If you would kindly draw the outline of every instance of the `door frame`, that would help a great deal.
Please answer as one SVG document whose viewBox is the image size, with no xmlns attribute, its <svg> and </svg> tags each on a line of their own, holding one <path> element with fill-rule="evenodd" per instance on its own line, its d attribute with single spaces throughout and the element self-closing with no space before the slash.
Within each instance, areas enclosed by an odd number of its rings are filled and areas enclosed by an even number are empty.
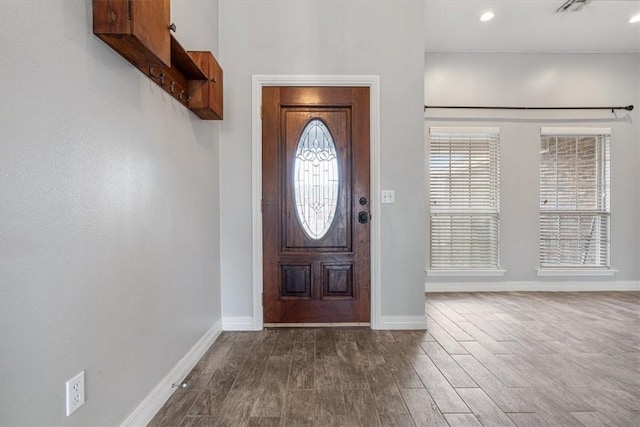
<svg viewBox="0 0 640 427">
<path fill-rule="evenodd" d="M 370 302 L 371 306 L 370 317 L 370 329 L 378 329 L 380 324 L 380 237 L 381 233 L 380 208 L 380 81 L 379 75 L 252 75 L 252 82 L 252 243 L 253 265 L 253 330 L 263 330 L 264 320 L 262 301 L 263 285 L 263 235 L 261 202 L 262 198 L 262 121 L 261 116 L 262 88 L 266 86 L 322 86 L 345 87 L 368 87 L 370 91 L 370 175 L 371 223 L 370 257 L 371 265 Z"/>
</svg>

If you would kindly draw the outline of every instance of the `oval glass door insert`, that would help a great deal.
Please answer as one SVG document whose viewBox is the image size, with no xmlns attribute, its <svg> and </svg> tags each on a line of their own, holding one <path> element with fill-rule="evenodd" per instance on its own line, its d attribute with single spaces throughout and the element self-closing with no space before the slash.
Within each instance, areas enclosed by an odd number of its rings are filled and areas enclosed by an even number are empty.
<svg viewBox="0 0 640 427">
<path fill-rule="evenodd" d="M 324 237 L 330 228 L 334 220 L 337 205 L 339 188 L 339 168 L 335 143 L 327 127 L 321 120 L 313 119 L 305 126 L 298 143 L 295 155 L 293 180 L 296 211 L 298 219 L 306 235 L 313 240 L 318 240 Z"/>
</svg>

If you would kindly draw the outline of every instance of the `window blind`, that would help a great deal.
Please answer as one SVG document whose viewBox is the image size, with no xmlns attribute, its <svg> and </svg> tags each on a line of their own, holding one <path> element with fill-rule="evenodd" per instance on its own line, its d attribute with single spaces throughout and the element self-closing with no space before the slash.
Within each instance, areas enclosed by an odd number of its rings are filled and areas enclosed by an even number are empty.
<svg viewBox="0 0 640 427">
<path fill-rule="evenodd" d="M 499 128 L 444 128 L 430 127 L 429 163 L 430 235 L 430 269 L 499 269 Z"/>
<path fill-rule="evenodd" d="M 540 213 L 539 260 L 541 268 L 550 267 L 556 268 L 561 267 L 598 267 L 607 268 L 609 263 L 610 185 L 610 129 L 587 129 L 543 128 L 541 136 L 540 163 Z"/>
</svg>

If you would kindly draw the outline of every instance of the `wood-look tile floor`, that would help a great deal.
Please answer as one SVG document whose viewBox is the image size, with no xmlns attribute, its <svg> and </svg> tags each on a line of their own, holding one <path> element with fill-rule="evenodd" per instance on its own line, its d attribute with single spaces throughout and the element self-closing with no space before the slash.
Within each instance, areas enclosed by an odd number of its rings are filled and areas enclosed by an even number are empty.
<svg viewBox="0 0 640 427">
<path fill-rule="evenodd" d="M 364 329 L 274 329 L 257 332 L 223 332 L 186 379 L 188 388 L 177 390 L 152 421 L 150 426 L 436 426 L 640 426 L 640 293 L 626 292 L 599 293 L 427 293 L 428 331 L 375 331 Z"/>
</svg>

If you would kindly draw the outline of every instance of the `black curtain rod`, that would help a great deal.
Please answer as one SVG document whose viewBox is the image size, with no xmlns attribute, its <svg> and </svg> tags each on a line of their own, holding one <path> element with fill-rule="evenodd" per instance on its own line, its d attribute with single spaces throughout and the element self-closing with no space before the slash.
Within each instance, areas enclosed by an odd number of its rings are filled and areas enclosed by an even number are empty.
<svg viewBox="0 0 640 427">
<path fill-rule="evenodd" d="M 611 110 L 612 113 L 615 110 L 622 110 L 631 111 L 635 108 L 633 105 L 614 107 L 511 107 L 489 106 L 437 106 L 425 105 L 423 109 L 481 109 L 504 110 Z"/>
</svg>

